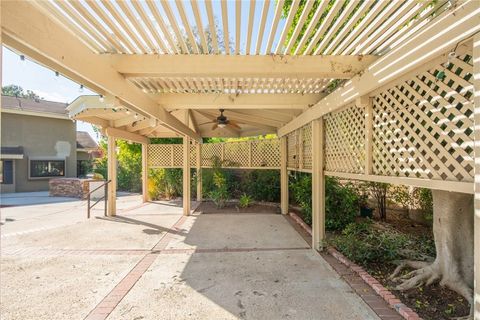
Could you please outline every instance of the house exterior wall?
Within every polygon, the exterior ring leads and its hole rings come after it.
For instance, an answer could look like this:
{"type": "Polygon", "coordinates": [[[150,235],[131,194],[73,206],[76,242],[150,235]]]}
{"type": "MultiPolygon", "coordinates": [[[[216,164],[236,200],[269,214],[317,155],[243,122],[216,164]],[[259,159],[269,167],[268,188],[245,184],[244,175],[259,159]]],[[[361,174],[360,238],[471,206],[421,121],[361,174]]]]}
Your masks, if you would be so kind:
{"type": "Polygon", "coordinates": [[[92,156],[87,152],[81,151],[77,151],[77,160],[91,160],[92,158],[92,156]]]}
{"type": "MultiPolygon", "coordinates": [[[[35,158],[39,158],[51,160],[60,159],[65,159],[65,177],[76,177],[76,127],[75,123],[67,119],[58,119],[45,117],[7,113],[2,113],[1,140],[2,146],[23,146],[24,150],[24,158],[15,160],[14,168],[15,192],[46,191],[49,187],[48,182],[49,178],[29,178],[29,159],[35,158]]],[[[7,192],[7,190],[3,191],[2,185],[2,192],[7,192]]]]}

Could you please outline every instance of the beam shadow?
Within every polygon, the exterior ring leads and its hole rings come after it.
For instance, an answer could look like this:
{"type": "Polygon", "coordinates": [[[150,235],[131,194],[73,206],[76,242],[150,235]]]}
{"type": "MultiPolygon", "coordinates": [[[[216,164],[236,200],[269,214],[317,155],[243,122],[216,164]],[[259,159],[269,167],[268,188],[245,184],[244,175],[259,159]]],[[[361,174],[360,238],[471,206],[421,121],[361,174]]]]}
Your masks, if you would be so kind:
{"type": "Polygon", "coordinates": [[[161,232],[169,233],[177,235],[184,235],[187,233],[184,231],[180,231],[161,226],[140,220],[124,217],[126,216],[117,216],[113,217],[94,217],[97,219],[106,221],[122,223],[129,224],[133,224],[145,226],[150,229],[144,229],[143,232],[149,235],[153,235],[163,233],[161,232]]]}

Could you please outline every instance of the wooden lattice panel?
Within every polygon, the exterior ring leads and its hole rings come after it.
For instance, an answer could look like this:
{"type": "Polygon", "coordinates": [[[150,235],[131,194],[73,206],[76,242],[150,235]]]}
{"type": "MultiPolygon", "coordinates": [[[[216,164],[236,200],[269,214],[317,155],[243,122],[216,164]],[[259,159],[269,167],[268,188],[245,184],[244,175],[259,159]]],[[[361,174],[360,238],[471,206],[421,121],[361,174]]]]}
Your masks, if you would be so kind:
{"type": "Polygon", "coordinates": [[[223,143],[224,152],[223,150],[225,165],[231,167],[251,167],[250,160],[250,153],[251,151],[249,142],[234,142],[230,143],[223,143]]]}
{"type": "MultiPolygon", "coordinates": [[[[212,167],[212,158],[216,157],[223,162],[223,167],[238,168],[247,168],[251,169],[260,168],[280,168],[280,147],[278,139],[267,139],[263,140],[256,140],[236,142],[218,143],[207,143],[202,145],[201,167],[212,167]]],[[[183,144],[156,144],[148,146],[149,150],[148,163],[149,167],[183,167],[183,144]]],[[[196,167],[196,144],[190,145],[190,167],[196,167]]]]}
{"type": "Polygon", "coordinates": [[[298,145],[299,145],[298,140],[298,130],[290,132],[287,136],[287,167],[293,169],[298,168],[298,162],[299,158],[298,145]]]}
{"type": "Polygon", "coordinates": [[[173,156],[172,158],[173,145],[163,144],[149,144],[148,147],[148,166],[153,168],[158,167],[173,167],[173,156]]]}
{"type": "Polygon", "coordinates": [[[303,168],[308,170],[312,169],[312,127],[310,122],[307,126],[306,124],[302,129],[302,162],[302,166],[303,168]]]}
{"type": "Polygon", "coordinates": [[[183,144],[172,144],[172,154],[173,152],[172,161],[173,167],[183,167],[183,144]]]}
{"type": "Polygon", "coordinates": [[[280,145],[278,139],[266,139],[264,140],[255,140],[251,141],[251,167],[258,168],[260,167],[265,168],[280,168],[280,145]]]}
{"type": "Polygon", "coordinates": [[[196,167],[196,161],[197,151],[196,146],[195,144],[191,144],[190,147],[190,154],[189,152],[190,158],[190,166],[192,167],[196,167]]]}
{"type": "Polygon", "coordinates": [[[220,143],[207,143],[202,146],[202,167],[211,167],[212,165],[212,160],[215,156],[219,159],[223,159],[222,150],[222,144],[220,143]]]}
{"type": "Polygon", "coordinates": [[[353,105],[339,112],[333,113],[326,116],[324,121],[325,131],[325,171],[353,173],[363,173],[365,164],[365,115],[364,108],[353,105]]]}
{"type": "Polygon", "coordinates": [[[374,97],[373,172],[378,175],[413,177],[431,179],[469,182],[473,180],[474,171],[473,152],[473,75],[472,58],[470,54],[466,54],[452,60],[451,63],[446,62],[405,82],[387,89],[374,97]]]}

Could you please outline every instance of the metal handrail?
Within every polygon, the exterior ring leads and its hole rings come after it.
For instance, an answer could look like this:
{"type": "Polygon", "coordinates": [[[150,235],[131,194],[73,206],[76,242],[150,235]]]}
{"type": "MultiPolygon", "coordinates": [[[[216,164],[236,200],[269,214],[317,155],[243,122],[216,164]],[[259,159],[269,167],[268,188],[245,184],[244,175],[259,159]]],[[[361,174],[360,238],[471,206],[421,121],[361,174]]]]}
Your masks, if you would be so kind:
{"type": "Polygon", "coordinates": [[[104,216],[107,216],[107,203],[108,185],[111,181],[112,180],[107,180],[107,181],[93,190],[89,191],[87,195],[87,217],[89,220],[90,216],[91,208],[92,208],[98,203],[102,200],[105,199],[104,213],[104,216]],[[104,196],[100,198],[92,205],[90,205],[91,201],[91,194],[96,191],[103,187],[105,188],[104,192],[104,196]]]}

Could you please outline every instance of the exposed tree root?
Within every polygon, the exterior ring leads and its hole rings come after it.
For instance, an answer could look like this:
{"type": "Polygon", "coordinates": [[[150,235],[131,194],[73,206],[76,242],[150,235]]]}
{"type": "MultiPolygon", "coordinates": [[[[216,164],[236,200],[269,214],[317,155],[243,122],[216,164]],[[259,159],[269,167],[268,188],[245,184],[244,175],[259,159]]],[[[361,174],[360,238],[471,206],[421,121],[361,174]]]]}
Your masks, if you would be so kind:
{"type": "Polygon", "coordinates": [[[420,261],[405,260],[407,261],[402,261],[389,278],[395,281],[403,281],[395,287],[395,290],[404,291],[419,287],[423,285],[428,286],[437,282],[442,286],[445,286],[463,296],[469,303],[471,307],[470,316],[458,318],[456,319],[471,319],[473,315],[473,291],[462,278],[459,273],[454,270],[447,275],[443,274],[436,261],[432,263],[420,261]],[[402,276],[399,276],[402,270],[408,267],[416,269],[402,276]]]}

